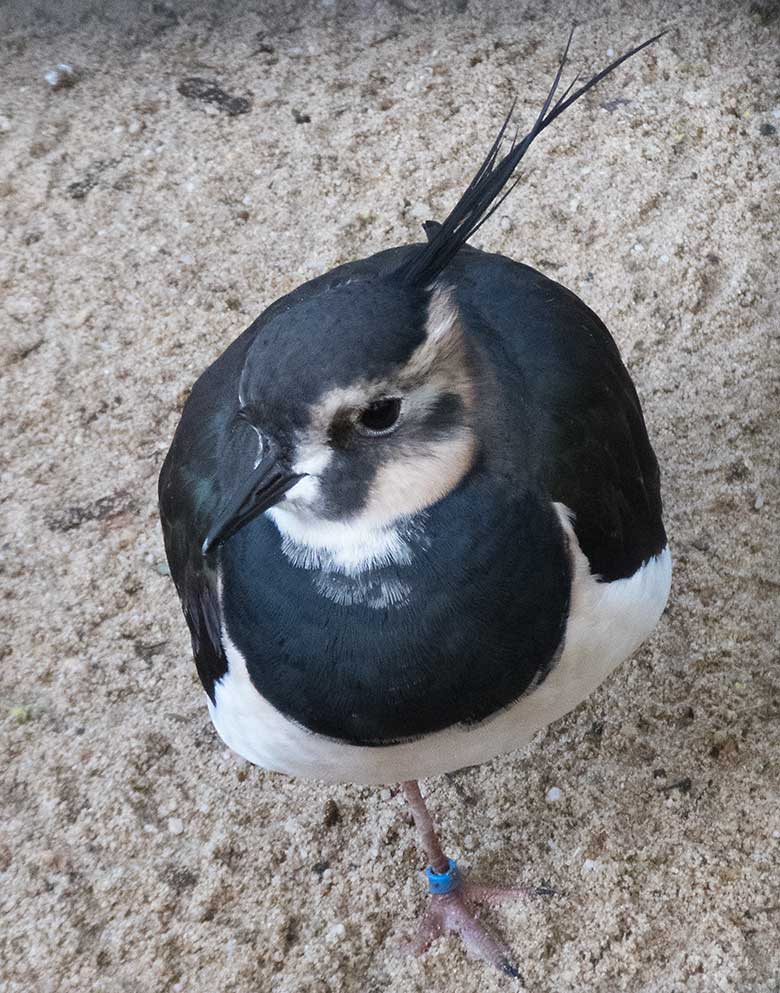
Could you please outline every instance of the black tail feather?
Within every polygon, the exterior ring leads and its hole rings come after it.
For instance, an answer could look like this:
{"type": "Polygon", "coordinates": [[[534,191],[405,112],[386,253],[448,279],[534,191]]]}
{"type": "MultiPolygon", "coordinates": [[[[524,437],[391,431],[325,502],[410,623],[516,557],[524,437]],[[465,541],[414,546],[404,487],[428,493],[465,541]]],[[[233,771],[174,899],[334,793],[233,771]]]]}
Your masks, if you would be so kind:
{"type": "Polygon", "coordinates": [[[405,283],[418,286],[430,285],[465,243],[498,208],[519,182],[520,176],[504,192],[504,188],[535,138],[565,110],[624,62],[656,41],[667,32],[662,32],[633,48],[615,60],[572,93],[580,77],[579,73],[553,104],[567,59],[574,29],[572,28],[556,74],[543,105],[531,130],[518,143],[516,135],[508,152],[496,163],[499,150],[514,112],[516,100],[512,104],[494,142],[469,185],[451,212],[435,231],[427,232],[430,241],[422,247],[397,270],[396,275],[405,283]]]}

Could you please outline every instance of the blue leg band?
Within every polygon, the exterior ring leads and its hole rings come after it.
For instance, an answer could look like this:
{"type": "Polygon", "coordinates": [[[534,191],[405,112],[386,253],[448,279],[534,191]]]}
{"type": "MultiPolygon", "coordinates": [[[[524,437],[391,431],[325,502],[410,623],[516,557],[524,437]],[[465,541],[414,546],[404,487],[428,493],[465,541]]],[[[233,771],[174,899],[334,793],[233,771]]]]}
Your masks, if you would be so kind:
{"type": "Polygon", "coordinates": [[[457,864],[454,860],[448,858],[448,870],[444,873],[436,873],[431,866],[426,867],[425,872],[429,887],[429,893],[437,895],[443,895],[458,889],[461,884],[461,879],[457,864]]]}

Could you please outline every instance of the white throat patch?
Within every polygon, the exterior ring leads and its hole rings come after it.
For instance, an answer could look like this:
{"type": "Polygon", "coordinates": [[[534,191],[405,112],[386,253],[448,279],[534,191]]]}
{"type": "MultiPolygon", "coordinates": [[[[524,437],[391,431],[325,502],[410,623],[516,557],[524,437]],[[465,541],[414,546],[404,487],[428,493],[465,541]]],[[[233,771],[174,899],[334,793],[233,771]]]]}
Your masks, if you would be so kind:
{"type": "Polygon", "coordinates": [[[378,609],[403,605],[407,600],[411,588],[396,575],[371,576],[372,571],[412,564],[415,548],[424,547],[423,515],[395,521],[388,525],[378,525],[358,517],[346,522],[331,521],[287,509],[280,504],[266,512],[281,534],[283,553],[293,566],[315,572],[315,586],[322,595],[341,605],[362,604],[378,609]]]}

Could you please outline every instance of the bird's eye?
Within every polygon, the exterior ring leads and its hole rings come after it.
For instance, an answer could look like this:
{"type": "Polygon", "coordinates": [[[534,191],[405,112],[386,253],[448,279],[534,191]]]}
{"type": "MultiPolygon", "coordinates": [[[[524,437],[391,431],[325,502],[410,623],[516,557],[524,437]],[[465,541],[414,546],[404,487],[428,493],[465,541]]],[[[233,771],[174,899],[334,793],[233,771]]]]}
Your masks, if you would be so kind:
{"type": "Polygon", "coordinates": [[[361,412],[357,421],[357,427],[362,433],[373,436],[387,434],[394,428],[399,418],[401,409],[401,398],[382,398],[372,403],[361,412]]]}

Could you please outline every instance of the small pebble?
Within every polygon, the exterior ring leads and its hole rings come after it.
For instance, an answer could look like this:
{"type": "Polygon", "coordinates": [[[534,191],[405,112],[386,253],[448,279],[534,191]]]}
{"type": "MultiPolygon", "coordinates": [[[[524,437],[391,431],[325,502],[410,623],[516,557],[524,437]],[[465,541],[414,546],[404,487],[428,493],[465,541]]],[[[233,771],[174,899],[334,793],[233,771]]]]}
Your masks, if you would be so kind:
{"type": "Polygon", "coordinates": [[[20,296],[9,296],[5,299],[4,308],[8,315],[19,320],[23,320],[31,315],[36,311],[37,307],[36,301],[31,298],[20,296]]]}
{"type": "Polygon", "coordinates": [[[323,814],[323,823],[326,828],[330,828],[337,824],[340,820],[340,812],[336,801],[329,797],[325,802],[323,814]]]}
{"type": "Polygon", "coordinates": [[[780,830],[774,830],[772,833],[772,838],[776,839],[780,839],[780,830]]]}
{"type": "Polygon", "coordinates": [[[765,499],[762,493],[758,493],[755,498],[754,503],[754,508],[757,510],[761,510],[765,503],[765,499]]]}
{"type": "Polygon", "coordinates": [[[593,873],[598,868],[598,864],[595,860],[587,859],[583,862],[582,871],[586,873],[593,873]]]}
{"type": "Polygon", "coordinates": [[[31,720],[32,716],[32,710],[29,706],[21,705],[10,708],[10,717],[19,724],[24,724],[31,720]]]}
{"type": "Polygon", "coordinates": [[[168,831],[174,835],[181,835],[184,831],[184,825],[182,819],[175,817],[173,817],[168,819],[168,831]]]}
{"type": "Polygon", "coordinates": [[[92,313],[91,308],[85,307],[66,318],[66,324],[73,328],[81,328],[88,320],[92,313]]]}
{"type": "Polygon", "coordinates": [[[546,800],[549,802],[556,802],[560,799],[562,794],[560,788],[556,786],[550,788],[546,795],[546,800]]]}
{"type": "Polygon", "coordinates": [[[325,940],[326,944],[331,945],[337,944],[344,936],[346,932],[345,924],[341,923],[335,923],[328,931],[325,936],[325,940]]]}
{"type": "Polygon", "coordinates": [[[505,215],[500,218],[499,224],[502,231],[507,232],[511,232],[514,228],[514,223],[512,219],[508,216],[505,215]]]}
{"type": "Polygon", "coordinates": [[[60,63],[55,68],[46,70],[43,75],[44,80],[49,86],[52,91],[55,91],[73,86],[78,80],[78,73],[72,65],[64,63],[60,63]]]}

